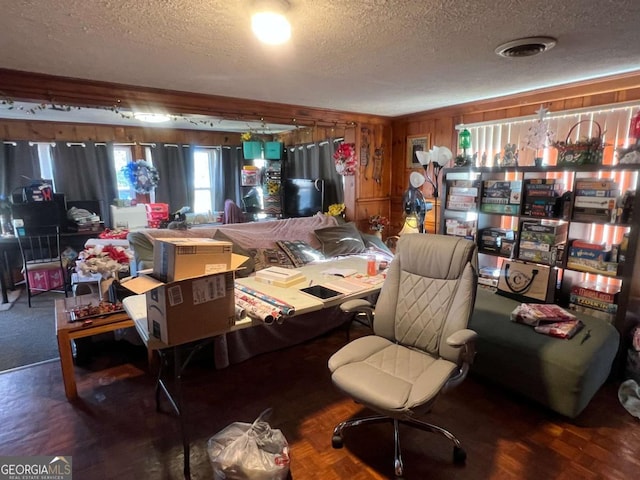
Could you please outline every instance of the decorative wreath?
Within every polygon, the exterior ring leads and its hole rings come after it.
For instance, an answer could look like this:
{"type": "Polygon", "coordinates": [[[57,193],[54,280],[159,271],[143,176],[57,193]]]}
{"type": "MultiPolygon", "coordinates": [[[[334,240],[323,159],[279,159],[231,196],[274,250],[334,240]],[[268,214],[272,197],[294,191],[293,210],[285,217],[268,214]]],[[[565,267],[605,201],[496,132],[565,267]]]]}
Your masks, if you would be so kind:
{"type": "Polygon", "coordinates": [[[158,185],[159,179],[159,175],[157,169],[147,161],[143,160],[138,160],[129,163],[121,169],[126,178],[134,190],[138,193],[146,194],[151,192],[158,185]]]}
{"type": "Polygon", "coordinates": [[[338,147],[333,156],[337,172],[341,175],[346,176],[355,175],[357,165],[357,161],[355,151],[355,143],[341,143],[338,147]]]}

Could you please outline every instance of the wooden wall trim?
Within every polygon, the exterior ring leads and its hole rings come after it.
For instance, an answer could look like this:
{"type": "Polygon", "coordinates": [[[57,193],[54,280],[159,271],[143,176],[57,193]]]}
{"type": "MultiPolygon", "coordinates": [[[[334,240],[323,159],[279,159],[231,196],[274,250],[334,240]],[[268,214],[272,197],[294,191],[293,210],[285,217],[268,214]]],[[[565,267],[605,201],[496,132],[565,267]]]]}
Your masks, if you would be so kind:
{"type": "Polygon", "coordinates": [[[640,72],[633,72],[599,79],[595,79],[572,83],[567,85],[546,88],[484,100],[431,110],[394,118],[394,123],[423,121],[431,118],[456,117],[471,114],[485,113],[514,108],[539,107],[541,103],[565,102],[571,99],[581,99],[585,97],[591,97],[589,104],[594,106],[640,99],[640,72]]]}
{"type": "Polygon", "coordinates": [[[86,80],[4,69],[0,69],[0,97],[23,101],[42,101],[73,106],[93,106],[109,108],[138,109],[162,108],[168,113],[177,115],[184,114],[197,114],[218,117],[231,120],[247,120],[305,126],[353,125],[363,122],[373,124],[390,125],[391,118],[358,113],[344,112],[333,110],[211,95],[86,80]]]}
{"type": "Polygon", "coordinates": [[[204,145],[208,146],[215,145],[225,146],[240,145],[241,141],[239,133],[219,132],[187,129],[165,128],[150,128],[95,124],[67,123],[60,122],[15,120],[0,119],[0,139],[16,141],[21,140],[43,142],[56,141],[132,142],[151,142],[174,143],[204,145]]]}

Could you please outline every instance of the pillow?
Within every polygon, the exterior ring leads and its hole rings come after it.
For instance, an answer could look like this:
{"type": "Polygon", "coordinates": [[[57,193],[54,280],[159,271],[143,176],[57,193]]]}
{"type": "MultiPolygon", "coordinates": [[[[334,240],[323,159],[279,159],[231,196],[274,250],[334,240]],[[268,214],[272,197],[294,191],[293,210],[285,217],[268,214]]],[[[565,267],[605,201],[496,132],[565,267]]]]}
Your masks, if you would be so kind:
{"type": "Polygon", "coordinates": [[[257,248],[255,249],[250,249],[249,251],[254,262],[254,270],[256,271],[273,266],[277,266],[285,268],[294,268],[294,265],[289,257],[285,253],[284,251],[279,248],[257,248]]]}
{"type": "Polygon", "coordinates": [[[360,254],[366,252],[366,248],[360,233],[353,222],[343,224],[332,227],[328,227],[315,230],[314,232],[321,244],[322,251],[326,257],[333,257],[343,255],[347,255],[360,254]]]}
{"type": "Polygon", "coordinates": [[[277,241],[276,243],[290,259],[295,267],[300,267],[316,260],[324,260],[325,258],[321,252],[313,248],[304,241],[297,240],[295,241],[277,241]]]}
{"type": "Polygon", "coordinates": [[[393,253],[383,241],[377,236],[373,234],[361,233],[361,236],[367,248],[371,247],[375,247],[378,251],[383,251],[390,255],[393,255],[393,253]]]}
{"type": "Polygon", "coordinates": [[[381,258],[389,262],[393,259],[394,255],[393,253],[381,239],[375,235],[371,234],[361,233],[364,242],[367,249],[371,249],[376,255],[379,259],[381,258]]]}
{"type": "Polygon", "coordinates": [[[236,254],[244,256],[249,258],[240,267],[245,267],[237,270],[235,274],[238,277],[242,278],[247,277],[254,272],[255,268],[255,262],[252,253],[240,246],[236,243],[220,230],[217,230],[213,236],[214,241],[215,240],[232,242],[232,252],[236,254]]]}

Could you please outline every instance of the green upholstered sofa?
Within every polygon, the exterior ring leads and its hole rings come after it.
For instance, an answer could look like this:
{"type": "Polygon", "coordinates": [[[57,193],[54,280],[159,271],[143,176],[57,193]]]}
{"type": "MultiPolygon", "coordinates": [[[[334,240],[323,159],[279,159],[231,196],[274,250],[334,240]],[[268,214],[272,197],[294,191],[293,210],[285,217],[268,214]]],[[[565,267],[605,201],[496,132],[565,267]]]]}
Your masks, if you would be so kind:
{"type": "Polygon", "coordinates": [[[477,353],[471,372],[516,391],[567,417],[573,418],[580,414],[609,376],[619,345],[619,332],[606,321],[578,314],[586,326],[570,340],[560,339],[537,333],[529,326],[510,321],[510,314],[520,302],[479,289],[471,322],[469,327],[478,332],[477,353]]]}

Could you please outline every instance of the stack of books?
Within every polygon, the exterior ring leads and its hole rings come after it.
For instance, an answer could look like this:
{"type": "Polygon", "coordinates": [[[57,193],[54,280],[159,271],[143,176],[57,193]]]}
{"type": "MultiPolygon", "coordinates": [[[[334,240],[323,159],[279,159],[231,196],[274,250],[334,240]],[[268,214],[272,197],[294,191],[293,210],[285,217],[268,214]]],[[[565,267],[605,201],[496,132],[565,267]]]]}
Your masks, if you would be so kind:
{"type": "Polygon", "coordinates": [[[491,227],[482,230],[480,242],[480,249],[484,252],[489,252],[505,256],[511,256],[513,252],[513,246],[515,242],[515,233],[512,229],[491,227]]]}
{"type": "Polygon", "coordinates": [[[567,267],[577,270],[591,272],[609,276],[616,276],[618,269],[618,262],[611,259],[611,247],[604,243],[596,243],[579,240],[574,240],[571,244],[567,261],[567,267]]]}
{"type": "Polygon", "coordinates": [[[560,338],[570,339],[583,327],[583,323],[576,316],[557,305],[553,304],[543,304],[523,303],[517,307],[511,314],[512,321],[525,324],[533,327],[536,332],[560,338]]]}
{"type": "Polygon", "coordinates": [[[447,218],[445,221],[445,229],[447,235],[458,236],[475,241],[476,225],[476,220],[463,220],[452,218],[447,218]]]}
{"type": "Polygon", "coordinates": [[[521,195],[521,181],[500,181],[488,180],[483,182],[483,187],[481,205],[481,212],[517,215],[519,210],[521,195]]]}
{"type": "Polygon", "coordinates": [[[557,218],[561,217],[562,211],[561,197],[565,184],[555,179],[530,179],[525,181],[525,195],[523,205],[523,215],[538,217],[557,218]]]}
{"type": "Polygon", "coordinates": [[[569,308],[574,311],[605,320],[613,324],[616,317],[618,308],[618,295],[620,290],[619,286],[585,282],[571,286],[569,308]]]}
{"type": "Polygon", "coordinates": [[[495,293],[497,292],[497,288],[499,281],[500,269],[498,268],[486,266],[480,268],[478,274],[478,288],[490,291],[490,292],[495,293]]]}
{"type": "Polygon", "coordinates": [[[573,214],[573,220],[589,222],[615,222],[617,213],[617,199],[619,192],[619,185],[612,179],[593,179],[577,180],[575,186],[576,190],[574,199],[573,214]]]}
{"type": "Polygon", "coordinates": [[[477,207],[478,188],[479,182],[472,180],[455,180],[448,182],[447,188],[446,209],[465,211],[474,211],[477,207]]]}
{"type": "Polygon", "coordinates": [[[306,276],[299,270],[284,268],[275,266],[263,269],[256,272],[255,279],[262,283],[287,288],[302,282],[306,281],[306,276]]]}
{"type": "Polygon", "coordinates": [[[555,221],[540,220],[542,221],[526,221],[522,223],[519,242],[518,258],[524,260],[553,265],[562,258],[562,253],[567,236],[568,228],[568,224],[555,221]]]}

